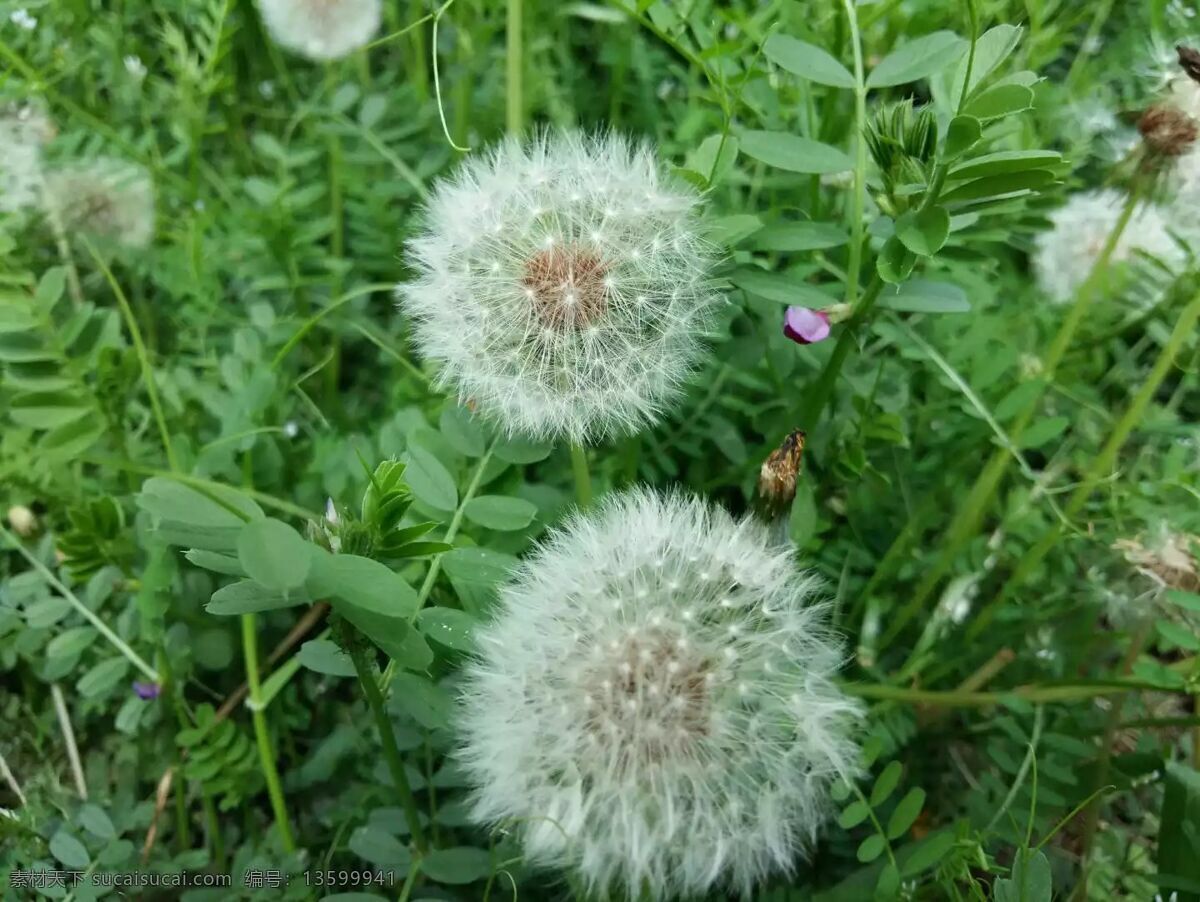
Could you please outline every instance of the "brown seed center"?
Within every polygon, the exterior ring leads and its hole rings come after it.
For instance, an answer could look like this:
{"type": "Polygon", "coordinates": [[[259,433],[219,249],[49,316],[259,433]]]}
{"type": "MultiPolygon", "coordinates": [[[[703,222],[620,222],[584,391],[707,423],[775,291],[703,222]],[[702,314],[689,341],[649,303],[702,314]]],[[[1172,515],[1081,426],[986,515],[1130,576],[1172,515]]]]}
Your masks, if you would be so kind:
{"type": "Polygon", "coordinates": [[[522,283],[530,299],[535,314],[543,325],[554,330],[576,329],[581,330],[600,318],[607,308],[608,289],[605,283],[607,271],[604,261],[595,251],[576,245],[556,246],[536,252],[526,263],[522,283]]]}

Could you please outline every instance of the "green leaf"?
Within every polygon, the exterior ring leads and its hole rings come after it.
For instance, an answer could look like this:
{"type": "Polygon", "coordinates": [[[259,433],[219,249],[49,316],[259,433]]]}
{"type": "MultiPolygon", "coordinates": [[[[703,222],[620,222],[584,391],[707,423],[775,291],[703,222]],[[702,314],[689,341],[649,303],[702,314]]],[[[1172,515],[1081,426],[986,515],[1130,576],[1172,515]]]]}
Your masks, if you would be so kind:
{"type": "Polygon", "coordinates": [[[269,589],[252,580],[238,580],[214,592],[205,608],[208,613],[219,616],[229,616],[261,612],[296,606],[310,602],[307,593],[293,591],[286,595],[276,590],[269,589]]]}
{"type": "Polygon", "coordinates": [[[755,249],[765,251],[802,251],[831,248],[841,246],[848,242],[850,235],[841,227],[831,223],[806,221],[773,224],[765,227],[756,233],[751,244],[755,249]]]}
{"type": "Polygon", "coordinates": [[[1011,84],[997,86],[982,93],[968,104],[964,113],[983,121],[1005,117],[1032,108],[1034,96],[1031,89],[1022,85],[1011,84]]]}
{"type": "Polygon", "coordinates": [[[1200,613],[1200,594],[1198,594],[1177,589],[1166,591],[1165,596],[1166,601],[1184,608],[1190,611],[1200,613]]]}
{"type": "Polygon", "coordinates": [[[822,48],[786,35],[776,33],[770,36],[763,46],[764,55],[785,70],[819,84],[835,87],[853,89],[857,85],[854,76],[844,65],[822,48]]]}
{"type": "Polygon", "coordinates": [[[840,149],[824,143],[780,132],[756,131],[745,131],[741,136],[743,152],[755,159],[774,167],[798,173],[821,174],[844,172],[853,168],[853,160],[840,149]]]}
{"type": "Polygon", "coordinates": [[[471,883],[488,877],[492,871],[491,856],[487,850],[467,847],[432,850],[421,862],[421,868],[425,875],[435,882],[455,885],[471,883]]]}
{"type": "Polygon", "coordinates": [[[465,507],[465,517],[475,523],[489,529],[504,531],[518,530],[530,525],[537,513],[536,506],[525,500],[511,497],[495,495],[483,495],[472,499],[465,507]]]}
{"type": "Polygon", "coordinates": [[[730,247],[737,245],[749,236],[758,232],[762,227],[762,222],[757,216],[750,214],[734,214],[729,216],[708,218],[705,222],[709,239],[715,243],[730,247]]]}
{"type": "Polygon", "coordinates": [[[439,422],[439,429],[451,446],[457,451],[467,457],[479,457],[485,452],[485,440],[482,430],[469,411],[457,404],[451,404],[443,409],[439,422]]]}
{"type": "Polygon", "coordinates": [[[47,430],[71,423],[91,412],[93,408],[87,402],[68,391],[29,391],[16,395],[11,399],[10,416],[16,424],[36,429],[47,430]]]}
{"type": "Polygon", "coordinates": [[[789,534],[796,549],[803,549],[815,533],[818,515],[811,481],[800,477],[797,482],[796,493],[791,506],[789,518],[789,534]]]}
{"type": "Polygon", "coordinates": [[[907,832],[920,814],[926,798],[926,793],[922,788],[916,787],[908,792],[897,805],[890,817],[887,824],[887,835],[890,840],[896,840],[907,832]]]}
{"type": "Polygon", "coordinates": [[[982,138],[982,126],[978,119],[965,115],[960,115],[952,119],[947,130],[943,151],[943,155],[947,160],[956,158],[976,144],[982,138]]]}
{"type": "Polygon", "coordinates": [[[388,704],[392,710],[407,714],[427,729],[441,729],[448,726],[453,704],[449,695],[426,677],[415,673],[405,672],[397,672],[394,676],[392,687],[392,694],[388,704]]]}
{"type": "Polygon", "coordinates": [[[911,211],[904,214],[895,222],[895,234],[908,250],[920,256],[931,256],[941,249],[949,235],[950,223],[949,213],[942,207],[936,205],[926,209],[911,211]]]}
{"type": "Polygon", "coordinates": [[[301,665],[316,672],[332,676],[347,677],[356,676],[356,669],[349,655],[330,640],[317,639],[304,642],[297,654],[297,659],[301,665]]]}
{"type": "Polygon", "coordinates": [[[1165,774],[1158,839],[1158,872],[1160,880],[1165,883],[1171,878],[1186,880],[1192,883],[1200,883],[1200,859],[1196,847],[1196,825],[1200,824],[1200,772],[1181,763],[1168,761],[1165,766],[1165,774]]]}
{"type": "Polygon", "coordinates": [[[44,434],[37,446],[39,454],[51,455],[58,459],[75,457],[87,450],[104,435],[107,426],[95,411],[89,411],[88,415],[57,426],[44,434]]]}
{"type": "Polygon", "coordinates": [[[720,183],[729,173],[735,164],[740,144],[736,136],[726,135],[723,142],[720,133],[708,137],[688,156],[687,168],[699,174],[703,183],[702,187],[708,187],[720,183]],[[716,158],[719,150],[720,158],[716,158]]]}
{"type": "Polygon", "coordinates": [[[902,772],[902,767],[899,761],[892,761],[884,769],[873,786],[870,796],[870,803],[873,807],[877,807],[887,800],[898,785],[902,772]]]}
{"type": "Polygon", "coordinates": [[[1052,877],[1049,862],[1045,855],[1039,851],[1022,848],[1017,851],[1009,878],[997,877],[993,884],[993,899],[997,902],[1052,902],[1052,877]]]}
{"type": "Polygon", "coordinates": [[[1060,416],[1038,419],[1024,431],[1017,443],[1020,448],[1025,449],[1041,447],[1056,438],[1063,433],[1070,424],[1069,418],[1060,416]]]}
{"type": "Polygon", "coordinates": [[[313,545],[305,540],[288,524],[273,518],[264,518],[245,523],[237,540],[238,559],[246,574],[264,587],[285,593],[304,584],[309,572],[313,545]]]}
{"type": "Polygon", "coordinates": [[[941,200],[945,204],[963,203],[988,198],[1001,196],[1025,190],[1036,190],[1055,182],[1054,174],[1045,170],[1027,170],[982,178],[969,181],[942,195],[941,200]]]}
{"type": "Polygon", "coordinates": [[[344,602],[338,605],[337,612],[352,624],[386,654],[401,666],[416,671],[425,671],[433,661],[433,653],[421,635],[409,625],[407,619],[381,614],[344,602]]]}
{"type": "Polygon", "coordinates": [[[461,651],[471,651],[474,647],[473,631],[476,625],[475,618],[463,611],[440,606],[422,608],[417,618],[417,625],[424,635],[450,648],[461,651]]]}
{"type": "Polygon", "coordinates": [[[856,800],[846,807],[839,816],[838,825],[845,829],[851,829],[857,826],[866,820],[869,815],[870,811],[869,807],[861,800],[856,800]]]}
{"type": "Polygon", "coordinates": [[[893,289],[884,289],[881,293],[878,303],[880,307],[902,312],[944,314],[969,312],[971,307],[963,289],[951,283],[933,281],[928,279],[916,278],[908,281],[893,289]]]}
{"type": "Polygon", "coordinates": [[[265,516],[260,507],[250,498],[226,486],[206,487],[206,494],[175,480],[162,477],[152,477],[145,482],[135,500],[138,506],[154,518],[165,537],[169,537],[171,543],[213,551],[234,551],[244,522],[265,516]]]}
{"type": "Polygon", "coordinates": [[[97,630],[90,626],[82,626],[69,629],[54,637],[46,647],[47,658],[62,658],[74,656],[79,654],[93,643],[99,636],[97,630]]]}
{"type": "Polygon", "coordinates": [[[890,284],[898,284],[907,279],[915,265],[917,257],[905,247],[903,243],[894,235],[885,242],[877,259],[876,264],[877,271],[881,279],[890,284]]]}
{"type": "MultiPolygon", "coordinates": [[[[989,29],[977,40],[974,58],[971,62],[971,79],[968,89],[968,96],[1014,51],[1019,42],[1022,32],[1021,27],[1005,24],[1000,24],[989,29]]],[[[953,88],[950,95],[956,104],[962,92],[962,87],[966,77],[967,59],[964,55],[957,68],[953,80],[953,88]]]]}
{"type": "Polygon", "coordinates": [[[188,561],[201,568],[226,575],[245,577],[246,573],[237,557],[198,549],[189,549],[184,556],[188,561]]]}
{"type": "Polygon", "coordinates": [[[545,459],[551,452],[552,448],[550,444],[519,436],[514,436],[500,439],[496,444],[493,452],[495,457],[506,462],[519,465],[535,463],[545,459]]]}
{"type": "Polygon", "coordinates": [[[123,657],[113,657],[99,663],[86,672],[76,683],[76,689],[79,694],[87,699],[99,697],[112,690],[125,676],[129,667],[129,662],[123,657]]]}
{"type": "Polygon", "coordinates": [[[889,861],[885,864],[880,873],[875,890],[875,899],[883,901],[896,898],[899,893],[901,879],[899,871],[895,864],[889,861]]]}
{"type": "Polygon", "coordinates": [[[102,840],[110,840],[116,838],[117,833],[111,820],[105,811],[95,804],[87,803],[81,807],[76,817],[76,822],[91,834],[102,840]]]}
{"type": "Polygon", "coordinates": [[[878,834],[873,834],[862,841],[857,850],[857,857],[860,862],[867,863],[873,861],[883,853],[886,845],[884,837],[878,834]]]}
{"type": "Polygon", "coordinates": [[[308,592],[315,598],[328,598],[335,603],[341,599],[363,609],[387,616],[409,618],[417,611],[417,594],[405,580],[385,565],[371,559],[354,555],[329,553],[315,548],[307,584],[308,592]]]}
{"type": "Polygon", "coordinates": [[[421,447],[413,446],[408,449],[408,465],[406,476],[414,497],[438,510],[451,511],[456,508],[458,498],[454,478],[442,463],[429,451],[421,447]]]}
{"type": "Polygon", "coordinates": [[[780,273],[774,273],[751,267],[736,269],[729,277],[734,285],[749,293],[778,303],[814,307],[824,307],[833,302],[833,298],[813,285],[780,273]]]}
{"type": "Polygon", "coordinates": [[[1033,169],[1045,169],[1061,163],[1062,159],[1058,152],[1043,150],[1025,150],[1023,151],[1002,151],[975,157],[951,168],[947,176],[948,181],[958,181],[1033,169]]]}
{"type": "Polygon", "coordinates": [[[506,580],[517,565],[517,559],[510,555],[488,549],[473,547],[459,547],[448,552],[442,557],[443,568],[448,574],[466,582],[489,586],[506,580]]]}
{"type": "Polygon", "coordinates": [[[954,833],[948,830],[928,836],[900,862],[903,876],[910,877],[938,864],[942,861],[955,844],[956,840],[954,833]]]}
{"type": "Polygon", "coordinates": [[[1155,625],[1156,629],[1160,636],[1176,646],[1187,651],[1200,651],[1200,636],[1193,630],[1184,627],[1174,622],[1163,620],[1156,620],[1155,625]]]}
{"type": "Polygon", "coordinates": [[[79,870],[87,868],[90,863],[91,858],[85,846],[72,834],[61,828],[51,837],[49,844],[49,850],[56,859],[68,868],[79,870]]]}
{"type": "Polygon", "coordinates": [[[965,53],[969,43],[950,31],[938,31],[911,40],[887,55],[871,72],[866,81],[867,88],[877,88],[910,83],[934,74],[952,63],[965,53]]]}
{"type": "Polygon", "coordinates": [[[393,868],[397,870],[406,870],[410,865],[412,856],[408,848],[393,837],[378,827],[368,824],[357,828],[352,832],[348,844],[351,851],[368,862],[380,868],[393,868]]]}

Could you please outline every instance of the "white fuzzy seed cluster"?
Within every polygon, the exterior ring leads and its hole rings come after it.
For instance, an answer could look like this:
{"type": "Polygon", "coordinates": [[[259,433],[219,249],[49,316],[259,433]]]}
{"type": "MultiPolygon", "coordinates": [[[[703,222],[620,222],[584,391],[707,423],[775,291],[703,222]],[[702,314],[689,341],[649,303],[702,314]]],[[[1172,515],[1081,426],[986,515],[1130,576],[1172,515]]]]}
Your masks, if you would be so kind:
{"type": "Polygon", "coordinates": [[[381,0],[258,0],[264,24],[273,40],[279,45],[316,61],[327,61],[341,58],[365,46],[377,33],[381,19],[381,0]]]}
{"type": "Polygon", "coordinates": [[[136,164],[113,158],[98,158],[59,167],[47,174],[47,200],[67,231],[84,233],[92,237],[134,249],[146,247],[153,238],[155,223],[155,200],[153,180],[147,170],[136,164]]]}
{"type": "MultiPolygon", "coordinates": [[[[1063,206],[1049,214],[1052,228],[1039,234],[1032,262],[1037,283],[1042,292],[1056,303],[1069,303],[1092,269],[1121,214],[1126,198],[1117,191],[1106,189],[1075,194],[1063,206]]],[[[1183,250],[1170,233],[1168,219],[1159,207],[1142,205],[1134,213],[1117,244],[1111,258],[1114,263],[1132,261],[1138,253],[1148,254],[1171,268],[1183,260],[1183,250]]]]}
{"type": "Polygon", "coordinates": [[[615,496],[555,533],[502,592],[495,620],[480,632],[480,653],[466,671],[461,712],[462,760],[476,787],[474,812],[481,822],[504,824],[518,831],[530,862],[573,868],[594,891],[661,897],[704,892],[717,886],[745,895],[772,871],[789,871],[830,813],[829,784],[856,770],[857,749],[850,736],[861,711],[831,680],[842,659],[838,645],[824,629],[822,608],[809,605],[817,580],[796,573],[788,549],[768,547],[765,527],[750,519],[740,521],[696,498],[636,490],[615,496]]]}
{"type": "Polygon", "coordinates": [[[41,196],[43,146],[54,136],[54,127],[47,117],[35,107],[27,105],[0,109],[0,212],[11,213],[40,204],[41,196]]]}
{"type": "Polygon", "coordinates": [[[473,158],[437,187],[427,207],[425,230],[408,244],[408,256],[417,278],[398,288],[403,308],[412,319],[416,343],[424,356],[441,363],[441,380],[513,433],[584,440],[633,430],[650,422],[691,370],[716,299],[708,280],[713,250],[699,233],[697,193],[669,180],[650,150],[615,135],[543,135],[524,145],[512,140],[473,158]]]}

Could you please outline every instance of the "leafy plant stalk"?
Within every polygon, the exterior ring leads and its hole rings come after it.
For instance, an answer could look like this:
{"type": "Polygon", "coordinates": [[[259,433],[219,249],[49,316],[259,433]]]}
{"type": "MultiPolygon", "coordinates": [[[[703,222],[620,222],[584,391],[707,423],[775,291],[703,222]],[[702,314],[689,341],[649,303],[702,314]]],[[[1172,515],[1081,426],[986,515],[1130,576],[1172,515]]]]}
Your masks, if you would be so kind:
{"type": "Polygon", "coordinates": [[[575,442],[571,442],[569,448],[577,500],[580,508],[589,507],[592,501],[592,487],[586,449],[581,445],[575,442]]]}

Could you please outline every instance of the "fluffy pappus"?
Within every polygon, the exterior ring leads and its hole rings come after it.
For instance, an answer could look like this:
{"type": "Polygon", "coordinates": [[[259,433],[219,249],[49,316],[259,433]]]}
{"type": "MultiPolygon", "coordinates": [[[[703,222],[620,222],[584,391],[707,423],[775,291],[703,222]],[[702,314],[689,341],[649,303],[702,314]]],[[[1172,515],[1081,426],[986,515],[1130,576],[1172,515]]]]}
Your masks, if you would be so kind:
{"type": "Polygon", "coordinates": [[[796,571],[788,548],[769,545],[765,527],[751,519],[739,520],[697,498],[635,489],[609,498],[553,534],[501,592],[496,616],[479,631],[479,653],[465,671],[460,711],[461,760],[475,786],[474,813],[480,822],[506,825],[518,834],[530,863],[571,868],[596,892],[639,898],[699,893],[718,887],[745,895],[772,872],[790,872],[831,812],[830,783],[856,773],[858,752],[852,736],[861,711],[831,680],[843,659],[838,644],[824,626],[824,610],[812,602],[819,580],[796,571]]]}
{"type": "Polygon", "coordinates": [[[418,351],[440,364],[440,380],[512,433],[579,441],[629,432],[650,423],[692,369],[717,298],[709,279],[715,251],[700,233],[698,193],[669,179],[650,149],[613,134],[592,135],[542,134],[524,144],[511,140],[470,159],[436,187],[426,207],[423,232],[407,243],[407,256],[416,278],[398,287],[402,307],[411,319],[418,351]]]}
{"type": "MultiPolygon", "coordinates": [[[[1032,262],[1038,287],[1055,303],[1069,303],[1094,266],[1121,214],[1127,198],[1118,191],[1104,189],[1073,194],[1064,205],[1048,214],[1052,227],[1038,235],[1032,262]]],[[[1168,230],[1168,221],[1158,206],[1140,205],[1135,211],[1117,243],[1111,258],[1113,263],[1133,261],[1138,253],[1148,254],[1170,268],[1183,260],[1184,252],[1168,230]]]]}
{"type": "Polygon", "coordinates": [[[381,19],[381,0],[258,0],[263,21],[272,39],[279,45],[316,61],[327,61],[341,58],[366,45],[378,30],[381,19]]]}
{"type": "Polygon", "coordinates": [[[47,201],[61,219],[64,228],[134,249],[146,247],[153,238],[155,223],[155,198],[153,181],[148,171],[139,165],[112,158],[99,158],[85,162],[68,164],[47,173],[47,201]]]}
{"type": "Polygon", "coordinates": [[[39,204],[41,192],[43,147],[55,134],[54,126],[45,114],[35,106],[24,105],[0,108],[0,212],[12,213],[39,204]]]}

